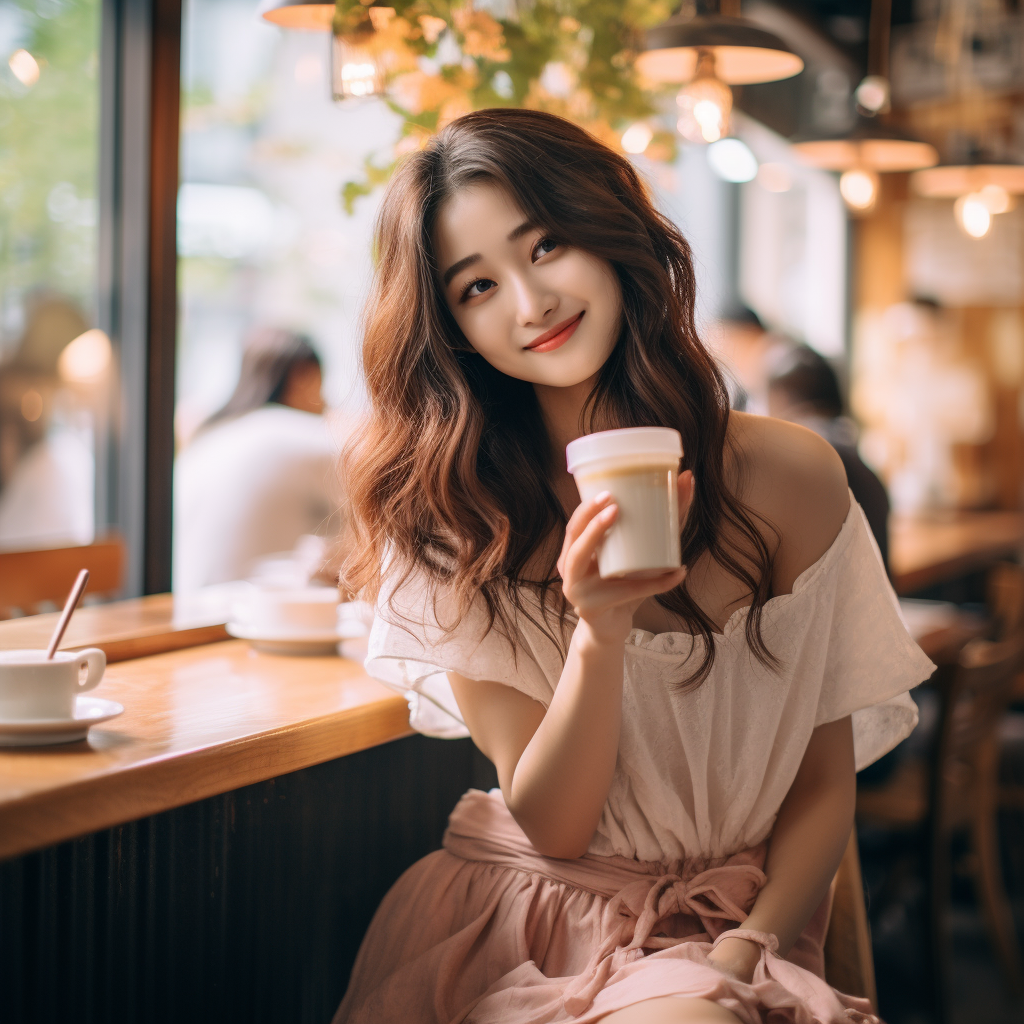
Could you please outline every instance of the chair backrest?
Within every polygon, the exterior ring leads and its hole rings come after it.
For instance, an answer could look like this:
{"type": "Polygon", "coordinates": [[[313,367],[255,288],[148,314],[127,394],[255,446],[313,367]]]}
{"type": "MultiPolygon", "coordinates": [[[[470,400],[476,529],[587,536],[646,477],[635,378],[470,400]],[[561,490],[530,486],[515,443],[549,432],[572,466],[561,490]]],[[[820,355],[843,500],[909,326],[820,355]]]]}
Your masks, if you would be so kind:
{"type": "Polygon", "coordinates": [[[999,562],[990,569],[986,578],[986,606],[994,624],[994,640],[1005,640],[1024,631],[1024,566],[1009,562],[999,562]]]}
{"type": "Polygon", "coordinates": [[[832,911],[824,947],[826,978],[830,985],[845,993],[866,998],[877,1011],[877,998],[871,941],[856,839],[855,829],[851,834],[834,882],[832,911]]]}
{"type": "Polygon", "coordinates": [[[125,557],[125,545],[120,537],[112,536],[89,545],[21,551],[0,551],[0,619],[9,618],[15,609],[27,614],[33,614],[41,603],[48,602],[59,606],[64,603],[78,573],[83,567],[91,572],[86,594],[105,596],[114,595],[123,585],[125,557]]]}
{"type": "Polygon", "coordinates": [[[996,742],[999,723],[1013,697],[1014,686],[1024,658],[1024,635],[1018,630],[1007,639],[996,642],[980,639],[971,640],[962,650],[956,666],[946,673],[936,673],[936,682],[944,690],[944,704],[940,724],[937,752],[939,768],[933,780],[932,806],[948,817],[947,825],[969,817],[971,802],[977,798],[974,788],[978,768],[990,758],[996,742]]]}

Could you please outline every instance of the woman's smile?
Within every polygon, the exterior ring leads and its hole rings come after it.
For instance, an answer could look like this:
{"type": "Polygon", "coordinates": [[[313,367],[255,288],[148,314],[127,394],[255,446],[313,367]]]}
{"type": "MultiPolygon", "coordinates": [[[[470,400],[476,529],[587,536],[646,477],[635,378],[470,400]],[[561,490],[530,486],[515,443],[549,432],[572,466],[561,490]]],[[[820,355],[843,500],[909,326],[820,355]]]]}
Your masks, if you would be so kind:
{"type": "Polygon", "coordinates": [[[564,321],[538,337],[531,343],[525,347],[527,351],[536,352],[549,352],[559,348],[569,340],[582,320],[585,310],[575,316],[564,321]]]}

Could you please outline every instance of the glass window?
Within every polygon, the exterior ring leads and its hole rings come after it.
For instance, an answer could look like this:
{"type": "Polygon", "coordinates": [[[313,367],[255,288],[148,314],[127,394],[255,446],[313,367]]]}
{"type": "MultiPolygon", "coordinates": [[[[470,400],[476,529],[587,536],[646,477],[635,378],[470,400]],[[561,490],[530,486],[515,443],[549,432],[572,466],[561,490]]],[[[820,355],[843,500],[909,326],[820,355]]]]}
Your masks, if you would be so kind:
{"type": "Polygon", "coordinates": [[[0,548],[30,548],[92,542],[95,533],[96,449],[106,430],[112,357],[109,339],[97,329],[98,195],[100,86],[99,67],[101,0],[0,0],[0,411],[0,548]]]}
{"type": "Polygon", "coordinates": [[[341,202],[345,181],[362,176],[363,160],[376,153],[377,164],[389,164],[399,122],[381,100],[335,104],[329,85],[330,34],[283,30],[260,19],[258,0],[185,0],[183,16],[181,136],[181,182],[178,202],[179,316],[176,391],[175,541],[173,583],[176,594],[250,575],[260,557],[295,549],[303,534],[328,534],[336,525],[336,497],[329,489],[334,466],[313,459],[319,429],[334,452],[345,430],[339,413],[350,414],[361,401],[358,368],[359,316],[370,273],[370,237],[378,195],[359,200],[350,216],[341,202]],[[299,380],[286,395],[283,379],[269,382],[266,372],[247,377],[238,393],[243,351],[263,344],[300,352],[295,334],[305,337],[322,362],[322,393],[328,408],[320,426],[285,409],[309,412],[319,400],[319,383],[299,380]],[[281,494],[273,495],[274,481],[292,494],[291,512],[283,511],[281,494]],[[302,509],[296,508],[295,489],[307,488],[302,509]],[[227,415],[218,415],[234,393],[227,415]],[[269,450],[264,428],[275,442],[269,450]]]}

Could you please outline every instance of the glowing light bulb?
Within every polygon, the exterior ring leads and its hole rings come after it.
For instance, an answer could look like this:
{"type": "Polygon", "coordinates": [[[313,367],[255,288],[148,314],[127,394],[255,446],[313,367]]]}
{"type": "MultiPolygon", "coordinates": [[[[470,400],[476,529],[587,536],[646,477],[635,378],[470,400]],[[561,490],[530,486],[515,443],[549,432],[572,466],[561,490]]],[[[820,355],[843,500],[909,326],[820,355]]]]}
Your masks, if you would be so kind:
{"type": "Polygon", "coordinates": [[[890,86],[888,80],[881,76],[871,75],[864,78],[856,88],[854,95],[857,107],[860,112],[870,116],[887,112],[890,106],[890,86]]]}
{"type": "Polygon", "coordinates": [[[9,57],[8,64],[15,77],[25,86],[31,88],[40,78],[40,67],[36,59],[26,49],[18,49],[9,57]]]}
{"type": "Polygon", "coordinates": [[[334,98],[338,100],[366,98],[384,92],[384,78],[383,69],[380,62],[370,48],[337,36],[333,38],[332,55],[332,81],[334,98]]]}
{"type": "Polygon", "coordinates": [[[111,344],[107,335],[101,329],[91,329],[78,336],[65,347],[58,358],[58,371],[62,379],[72,383],[89,383],[97,381],[103,377],[107,370],[111,361],[111,344]]]}
{"type": "Polygon", "coordinates": [[[621,142],[624,151],[631,154],[642,154],[647,148],[653,138],[653,131],[650,126],[642,122],[637,122],[630,126],[622,135],[621,142]]]}
{"type": "Polygon", "coordinates": [[[732,106],[732,93],[730,87],[715,76],[715,54],[710,50],[700,50],[695,77],[677,94],[677,101],[680,111],[677,128],[681,135],[689,141],[700,143],[716,142],[728,133],[729,122],[732,106]]]}
{"type": "Polygon", "coordinates": [[[874,172],[860,168],[856,168],[844,172],[840,178],[839,185],[840,192],[848,207],[859,213],[865,213],[873,207],[878,195],[879,183],[878,175],[874,172]]]}
{"type": "Polygon", "coordinates": [[[974,192],[959,197],[954,204],[954,214],[961,228],[972,238],[979,239],[985,236],[990,230],[992,221],[992,213],[982,193],[974,192]]]}

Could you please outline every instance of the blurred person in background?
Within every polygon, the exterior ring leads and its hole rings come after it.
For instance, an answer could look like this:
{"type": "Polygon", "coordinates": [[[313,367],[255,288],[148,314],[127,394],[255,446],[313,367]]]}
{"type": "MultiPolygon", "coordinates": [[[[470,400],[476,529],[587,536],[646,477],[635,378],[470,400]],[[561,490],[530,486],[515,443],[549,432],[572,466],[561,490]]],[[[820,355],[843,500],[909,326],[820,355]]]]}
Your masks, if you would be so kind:
{"type": "Polygon", "coordinates": [[[190,594],[206,586],[246,578],[262,558],[292,550],[301,537],[331,530],[338,503],[332,484],[337,453],[324,414],[321,362],[308,337],[282,329],[266,328],[253,333],[245,347],[239,381],[229,401],[202,425],[176,462],[174,484],[173,590],[178,595],[190,594]]]}
{"type": "Polygon", "coordinates": [[[29,298],[25,330],[12,357],[0,363],[0,549],[28,549],[92,543],[95,530],[95,464],[93,448],[97,412],[103,401],[92,401],[103,392],[110,358],[109,343],[103,334],[105,362],[93,360],[92,373],[86,379],[73,373],[76,355],[93,341],[86,316],[71,297],[41,289],[29,298]]]}
{"type": "Polygon", "coordinates": [[[855,424],[844,415],[844,404],[836,372],[826,359],[807,345],[794,345],[775,355],[769,366],[767,399],[769,415],[805,426],[829,441],[842,460],[851,491],[865,513],[888,573],[888,523],[890,504],[885,487],[879,478],[862,460],[857,449],[857,432],[855,424]]]}
{"type": "Polygon", "coordinates": [[[735,410],[762,414],[766,412],[765,378],[764,371],[767,355],[779,341],[778,337],[767,330],[756,312],[741,304],[719,320],[709,338],[709,344],[716,353],[728,387],[731,407],[735,410]]]}

